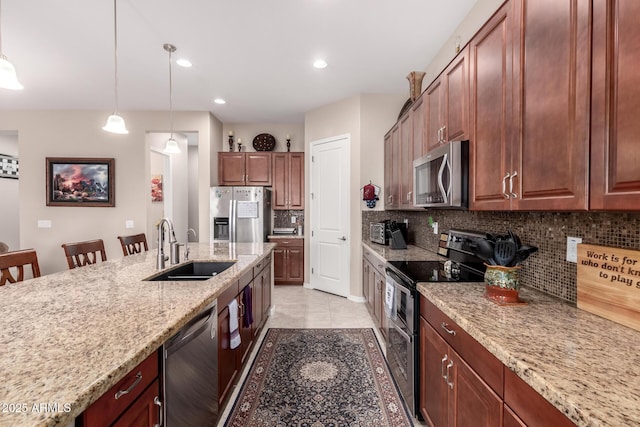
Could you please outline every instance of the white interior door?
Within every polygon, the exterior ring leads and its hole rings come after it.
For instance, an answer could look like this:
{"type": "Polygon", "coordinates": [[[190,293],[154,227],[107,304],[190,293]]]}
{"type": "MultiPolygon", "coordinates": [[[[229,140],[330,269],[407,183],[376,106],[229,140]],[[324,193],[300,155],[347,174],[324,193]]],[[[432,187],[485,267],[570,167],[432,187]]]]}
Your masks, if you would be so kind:
{"type": "Polygon", "coordinates": [[[310,278],[312,288],[347,297],[349,293],[350,240],[349,207],[348,199],[350,167],[350,137],[347,135],[311,142],[311,211],[312,231],[310,247],[312,272],[310,278]]]}

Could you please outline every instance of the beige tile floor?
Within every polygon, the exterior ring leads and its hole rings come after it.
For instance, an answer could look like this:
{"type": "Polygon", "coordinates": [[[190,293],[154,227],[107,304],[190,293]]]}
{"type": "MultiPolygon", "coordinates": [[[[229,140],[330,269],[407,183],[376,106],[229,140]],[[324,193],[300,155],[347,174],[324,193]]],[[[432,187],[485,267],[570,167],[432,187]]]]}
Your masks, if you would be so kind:
{"type": "Polygon", "coordinates": [[[373,328],[384,352],[384,343],[371,318],[364,304],[351,301],[345,298],[314,290],[307,289],[300,286],[276,286],[272,295],[273,313],[269,318],[252,351],[250,358],[243,371],[237,385],[233,391],[228,404],[223,410],[218,427],[222,427],[231,410],[240,388],[251,366],[265,334],[268,328],[373,328]]]}

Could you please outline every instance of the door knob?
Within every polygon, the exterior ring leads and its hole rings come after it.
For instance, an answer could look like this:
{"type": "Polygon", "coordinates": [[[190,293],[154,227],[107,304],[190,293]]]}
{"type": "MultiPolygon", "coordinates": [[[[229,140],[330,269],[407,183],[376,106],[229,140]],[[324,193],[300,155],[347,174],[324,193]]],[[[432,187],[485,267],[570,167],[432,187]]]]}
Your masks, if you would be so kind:
{"type": "Polygon", "coordinates": [[[345,236],[341,236],[343,237],[339,237],[338,239],[344,241],[346,241],[347,240],[345,236]]]}

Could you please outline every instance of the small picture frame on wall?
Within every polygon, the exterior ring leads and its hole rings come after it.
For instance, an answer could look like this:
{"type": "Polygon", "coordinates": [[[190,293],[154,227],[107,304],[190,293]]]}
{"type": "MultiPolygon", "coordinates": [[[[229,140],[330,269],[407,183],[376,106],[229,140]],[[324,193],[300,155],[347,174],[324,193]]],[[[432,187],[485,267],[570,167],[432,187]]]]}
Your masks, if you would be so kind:
{"type": "Polygon", "coordinates": [[[19,179],[19,166],[18,159],[19,158],[3,154],[0,154],[0,178],[19,179]]]}
{"type": "Polygon", "coordinates": [[[83,158],[50,157],[46,159],[46,206],[98,207],[115,207],[115,160],[111,158],[83,158]]]}

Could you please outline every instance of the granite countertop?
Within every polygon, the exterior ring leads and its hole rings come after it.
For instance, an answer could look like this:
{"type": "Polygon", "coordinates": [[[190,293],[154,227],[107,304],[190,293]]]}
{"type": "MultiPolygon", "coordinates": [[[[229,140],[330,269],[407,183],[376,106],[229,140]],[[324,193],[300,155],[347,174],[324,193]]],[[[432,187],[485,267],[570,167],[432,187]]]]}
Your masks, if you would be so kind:
{"type": "Polygon", "coordinates": [[[418,290],[515,373],[579,426],[640,426],[640,332],[631,329],[587,312],[535,290],[523,288],[520,293],[521,298],[530,304],[523,306],[501,307],[484,298],[484,283],[418,283],[418,290]]]}
{"type": "MultiPolygon", "coordinates": [[[[640,426],[640,332],[592,314],[560,300],[528,288],[522,288],[519,296],[530,304],[523,306],[501,307],[484,298],[484,283],[418,283],[418,291],[433,303],[521,378],[579,426],[640,426]]],[[[363,252],[369,250],[383,261],[445,259],[434,252],[411,246],[404,250],[394,250],[382,245],[363,243],[363,252]]]]}
{"type": "Polygon", "coordinates": [[[204,244],[190,244],[191,260],[238,260],[232,267],[210,280],[193,282],[147,282],[142,280],[155,274],[156,251],[152,251],[41,277],[23,282],[0,287],[0,410],[0,426],[65,426],[138,364],[156,350],[234,281],[276,247],[273,243],[204,244]],[[36,412],[32,409],[42,404],[58,405],[58,412],[36,412]],[[26,412],[15,412],[22,407],[26,412]]]}

